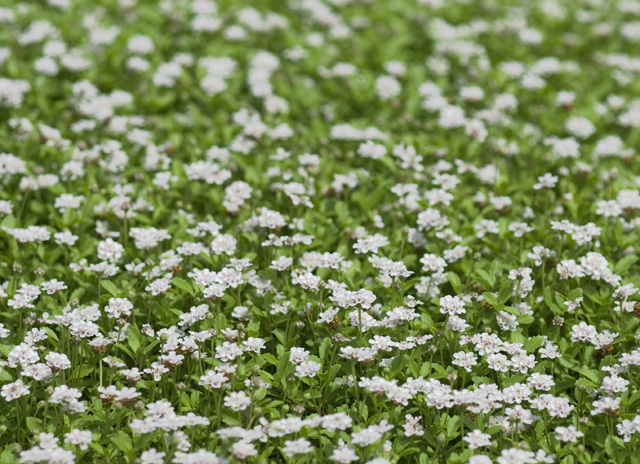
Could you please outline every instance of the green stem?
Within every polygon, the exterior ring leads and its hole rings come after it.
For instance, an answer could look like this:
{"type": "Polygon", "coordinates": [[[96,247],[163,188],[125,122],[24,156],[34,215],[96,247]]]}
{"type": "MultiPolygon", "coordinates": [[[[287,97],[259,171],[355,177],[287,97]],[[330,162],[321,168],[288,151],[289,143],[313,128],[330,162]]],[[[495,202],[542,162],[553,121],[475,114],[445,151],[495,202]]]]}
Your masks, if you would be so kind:
{"type": "Polygon", "coordinates": [[[358,306],[358,346],[362,348],[362,310],[359,304],[358,306]]]}

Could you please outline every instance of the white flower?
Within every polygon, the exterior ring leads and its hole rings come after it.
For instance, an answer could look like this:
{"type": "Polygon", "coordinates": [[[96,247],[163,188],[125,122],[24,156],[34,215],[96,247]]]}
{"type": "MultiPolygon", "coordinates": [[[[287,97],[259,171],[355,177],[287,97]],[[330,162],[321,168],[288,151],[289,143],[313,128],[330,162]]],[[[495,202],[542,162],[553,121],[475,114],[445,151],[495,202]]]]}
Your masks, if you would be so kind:
{"type": "Polygon", "coordinates": [[[281,257],[276,260],[271,261],[270,269],[278,270],[279,271],[283,271],[289,268],[293,263],[293,259],[289,257],[281,257]]]}
{"type": "Polygon", "coordinates": [[[467,442],[470,449],[476,449],[482,447],[491,445],[491,435],[483,433],[480,430],[476,429],[471,432],[465,435],[464,440],[467,442]]]}
{"type": "Polygon", "coordinates": [[[440,312],[443,314],[456,315],[460,315],[465,313],[464,302],[460,297],[447,295],[440,299],[440,312]]]}
{"type": "Polygon", "coordinates": [[[533,186],[534,190],[539,190],[545,188],[551,188],[555,187],[555,186],[558,181],[558,177],[553,175],[549,173],[547,173],[542,176],[538,176],[538,182],[533,186]]]}
{"type": "Polygon", "coordinates": [[[92,435],[91,431],[82,431],[78,429],[72,429],[71,431],[65,434],[65,442],[70,444],[79,446],[80,449],[84,450],[88,449],[89,444],[92,440],[92,435]]]}
{"type": "Polygon", "coordinates": [[[286,440],[282,449],[282,452],[289,457],[306,454],[312,451],[313,448],[308,440],[304,438],[302,438],[295,440],[286,440]]]}
{"type": "Polygon", "coordinates": [[[5,400],[9,402],[13,400],[30,394],[30,390],[29,386],[25,385],[21,379],[15,380],[15,382],[3,385],[0,390],[0,394],[5,400]]]}
{"type": "Polygon", "coordinates": [[[247,409],[251,403],[251,400],[243,390],[239,392],[232,392],[224,398],[224,406],[229,408],[235,411],[241,411],[247,409]]]}
{"type": "Polygon", "coordinates": [[[110,238],[109,238],[98,243],[98,258],[110,262],[117,262],[121,258],[124,248],[122,245],[110,238]]]}
{"type": "Polygon", "coordinates": [[[579,438],[583,437],[585,435],[579,431],[573,426],[566,427],[555,427],[556,438],[563,442],[577,442],[579,438]]]}
{"type": "Polygon", "coordinates": [[[376,81],[375,85],[378,96],[383,100],[388,100],[392,98],[397,97],[400,93],[402,89],[401,85],[395,77],[391,76],[380,76],[376,81]]]}

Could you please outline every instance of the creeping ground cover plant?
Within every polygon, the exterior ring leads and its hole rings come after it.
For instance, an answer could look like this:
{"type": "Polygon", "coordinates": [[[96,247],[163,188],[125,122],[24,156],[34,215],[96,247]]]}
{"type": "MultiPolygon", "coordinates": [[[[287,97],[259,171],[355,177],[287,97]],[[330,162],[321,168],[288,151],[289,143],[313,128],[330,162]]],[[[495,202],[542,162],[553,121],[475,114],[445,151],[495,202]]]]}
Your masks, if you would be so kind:
{"type": "Polygon", "coordinates": [[[0,5],[0,464],[149,464],[296,463],[429,464],[640,463],[640,0],[4,0],[0,5]]]}

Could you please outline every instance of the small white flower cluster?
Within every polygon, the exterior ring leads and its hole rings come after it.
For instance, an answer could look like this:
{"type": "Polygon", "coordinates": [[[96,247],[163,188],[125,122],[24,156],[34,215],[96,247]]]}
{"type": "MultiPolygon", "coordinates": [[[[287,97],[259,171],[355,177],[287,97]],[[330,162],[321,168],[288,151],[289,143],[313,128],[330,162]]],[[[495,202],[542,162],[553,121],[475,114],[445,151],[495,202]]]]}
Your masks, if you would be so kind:
{"type": "Polygon", "coordinates": [[[640,61],[633,53],[640,40],[638,2],[483,2],[479,0],[397,0],[393,2],[310,0],[254,5],[251,1],[162,0],[155,5],[136,0],[81,5],[71,0],[49,0],[38,6],[10,0],[0,8],[0,148],[0,369],[0,425],[0,457],[21,463],[122,462],[193,464],[296,461],[381,464],[435,460],[465,463],[631,462],[640,437],[640,419],[634,410],[640,384],[635,374],[640,363],[636,319],[640,317],[637,240],[640,232],[640,174],[637,157],[640,100],[635,93],[640,61]]]}

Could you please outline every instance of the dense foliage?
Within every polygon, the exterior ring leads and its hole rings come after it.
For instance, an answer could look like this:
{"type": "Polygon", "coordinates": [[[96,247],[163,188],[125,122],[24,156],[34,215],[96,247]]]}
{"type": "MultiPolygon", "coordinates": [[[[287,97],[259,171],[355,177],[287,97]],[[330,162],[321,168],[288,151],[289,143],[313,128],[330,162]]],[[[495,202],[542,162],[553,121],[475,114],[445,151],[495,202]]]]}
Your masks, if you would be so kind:
{"type": "Polygon", "coordinates": [[[22,2],[7,0],[0,13],[0,462],[184,464],[310,462],[502,464],[640,462],[639,300],[640,142],[640,2],[633,0],[262,0],[45,0],[22,2]]]}

